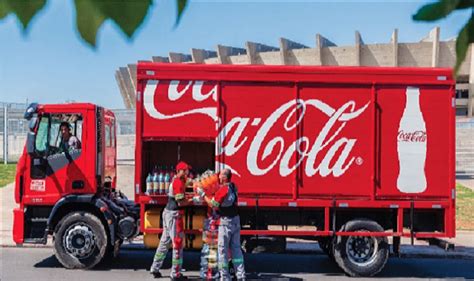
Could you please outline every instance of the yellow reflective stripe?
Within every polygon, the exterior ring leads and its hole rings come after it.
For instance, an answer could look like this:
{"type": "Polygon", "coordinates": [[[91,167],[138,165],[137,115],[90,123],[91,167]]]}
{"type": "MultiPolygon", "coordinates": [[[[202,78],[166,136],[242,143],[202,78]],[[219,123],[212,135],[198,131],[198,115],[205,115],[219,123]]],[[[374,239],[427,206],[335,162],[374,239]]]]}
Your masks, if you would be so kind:
{"type": "Polygon", "coordinates": [[[220,206],[219,202],[217,202],[214,198],[211,200],[211,204],[215,207],[219,207],[220,206]]]}
{"type": "Polygon", "coordinates": [[[239,264],[242,264],[244,262],[243,258],[239,258],[237,259],[232,259],[233,264],[237,264],[235,265],[239,264]]]}
{"type": "Polygon", "coordinates": [[[163,253],[159,252],[155,254],[154,259],[157,260],[162,260],[167,256],[163,253]]]}
{"type": "Polygon", "coordinates": [[[184,199],[184,194],[182,193],[177,194],[175,196],[175,200],[179,200],[177,201],[184,199]]]}
{"type": "Polygon", "coordinates": [[[183,259],[172,259],[172,264],[175,265],[179,265],[177,264],[181,265],[183,263],[183,259]]]}

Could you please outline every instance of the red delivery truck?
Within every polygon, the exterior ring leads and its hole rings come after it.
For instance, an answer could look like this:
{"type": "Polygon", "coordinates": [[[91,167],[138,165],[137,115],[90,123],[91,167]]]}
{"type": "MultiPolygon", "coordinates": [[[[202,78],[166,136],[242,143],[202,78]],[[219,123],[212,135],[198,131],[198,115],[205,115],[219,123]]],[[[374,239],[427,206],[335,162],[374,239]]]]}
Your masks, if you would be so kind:
{"type": "MultiPolygon", "coordinates": [[[[156,247],[161,229],[160,214],[167,201],[165,190],[175,164],[182,159],[191,165],[195,174],[210,169],[230,168],[238,188],[243,240],[247,249],[258,248],[284,249],[287,237],[316,240],[349,276],[371,276],[383,270],[390,252],[399,253],[401,238],[425,239],[434,244],[443,244],[442,238],[455,237],[455,124],[454,81],[450,69],[420,68],[331,67],[171,64],[140,62],[137,67],[135,172],[134,201],[129,200],[116,189],[116,151],[115,118],[111,111],[89,104],[31,105],[25,114],[31,125],[24,154],[18,164],[15,196],[19,206],[14,212],[14,239],[16,243],[46,243],[48,236],[53,235],[55,254],[66,268],[91,268],[109,254],[116,253],[122,242],[143,233],[145,247],[156,247]],[[83,147],[64,150],[58,142],[59,126],[69,121],[71,133],[80,139],[83,147]]],[[[202,225],[205,214],[205,206],[191,206],[186,209],[186,247],[200,249],[202,225]]]]}

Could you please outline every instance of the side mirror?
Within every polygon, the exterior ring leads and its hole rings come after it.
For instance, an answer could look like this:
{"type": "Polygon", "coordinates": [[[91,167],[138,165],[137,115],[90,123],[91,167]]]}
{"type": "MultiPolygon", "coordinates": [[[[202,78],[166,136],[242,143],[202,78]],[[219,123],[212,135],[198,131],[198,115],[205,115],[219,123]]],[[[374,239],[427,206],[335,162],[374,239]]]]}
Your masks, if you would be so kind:
{"type": "Polygon", "coordinates": [[[36,153],[35,144],[36,140],[36,136],[34,132],[31,131],[27,133],[27,137],[26,144],[27,153],[30,155],[35,155],[36,153]]]}
{"type": "Polygon", "coordinates": [[[38,118],[36,114],[34,114],[32,118],[29,121],[29,128],[30,132],[34,132],[35,130],[36,125],[38,121],[38,118]]]}
{"type": "Polygon", "coordinates": [[[36,113],[32,115],[29,120],[29,131],[27,134],[27,139],[26,144],[27,152],[29,155],[33,155],[36,154],[35,144],[36,140],[35,128],[37,124],[38,118],[36,113]]]}
{"type": "Polygon", "coordinates": [[[31,103],[26,110],[24,114],[24,118],[29,121],[38,110],[38,104],[36,103],[31,103]]]}

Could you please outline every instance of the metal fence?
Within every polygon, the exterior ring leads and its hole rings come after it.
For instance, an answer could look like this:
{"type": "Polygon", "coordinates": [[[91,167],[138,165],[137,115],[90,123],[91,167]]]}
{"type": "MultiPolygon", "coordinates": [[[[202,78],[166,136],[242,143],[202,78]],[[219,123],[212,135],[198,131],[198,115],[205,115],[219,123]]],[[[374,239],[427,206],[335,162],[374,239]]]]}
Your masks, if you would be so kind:
{"type": "Polygon", "coordinates": [[[1,117],[0,118],[0,145],[1,143],[0,155],[4,163],[17,161],[21,154],[26,137],[26,133],[28,130],[28,122],[22,118],[27,106],[26,104],[20,103],[10,103],[0,102],[1,117]]]}
{"type": "Polygon", "coordinates": [[[23,115],[27,106],[26,104],[14,103],[6,103],[0,102],[1,115],[0,120],[0,130],[2,137],[5,131],[5,124],[8,129],[8,135],[15,135],[27,133],[28,123],[23,119],[23,115]],[[5,123],[5,114],[7,114],[7,123],[5,123]]]}
{"type": "MultiPolygon", "coordinates": [[[[27,107],[27,104],[17,103],[12,103],[0,102],[0,157],[4,163],[17,161],[21,155],[25,143],[28,130],[28,122],[22,117],[27,107]]],[[[113,110],[116,116],[117,128],[117,134],[119,138],[126,135],[135,135],[135,111],[126,109],[116,109],[118,110],[113,110]]]]}
{"type": "Polygon", "coordinates": [[[117,134],[120,135],[134,135],[135,133],[135,110],[131,109],[115,109],[113,111],[116,117],[117,129],[117,134]]]}

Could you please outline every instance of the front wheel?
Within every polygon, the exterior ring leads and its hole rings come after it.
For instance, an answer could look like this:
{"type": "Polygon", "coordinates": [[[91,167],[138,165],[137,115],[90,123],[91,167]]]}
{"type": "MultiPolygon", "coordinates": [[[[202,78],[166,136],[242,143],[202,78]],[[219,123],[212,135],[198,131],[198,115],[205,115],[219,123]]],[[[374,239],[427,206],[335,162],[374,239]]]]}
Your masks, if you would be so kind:
{"type": "Polygon", "coordinates": [[[54,236],[54,253],[58,260],[65,268],[72,269],[90,269],[99,263],[105,256],[107,248],[107,236],[104,225],[95,215],[85,212],[74,212],[65,216],[59,223],[54,236]]]}
{"type": "MultiPolygon", "coordinates": [[[[334,248],[334,259],[340,267],[348,275],[354,277],[360,276],[365,277],[373,276],[381,271],[387,262],[389,255],[389,246],[387,237],[348,236],[338,236],[334,248]]],[[[343,229],[348,232],[356,232],[360,231],[369,232],[384,232],[383,228],[376,222],[369,220],[352,220],[345,224],[343,229]]]]}

